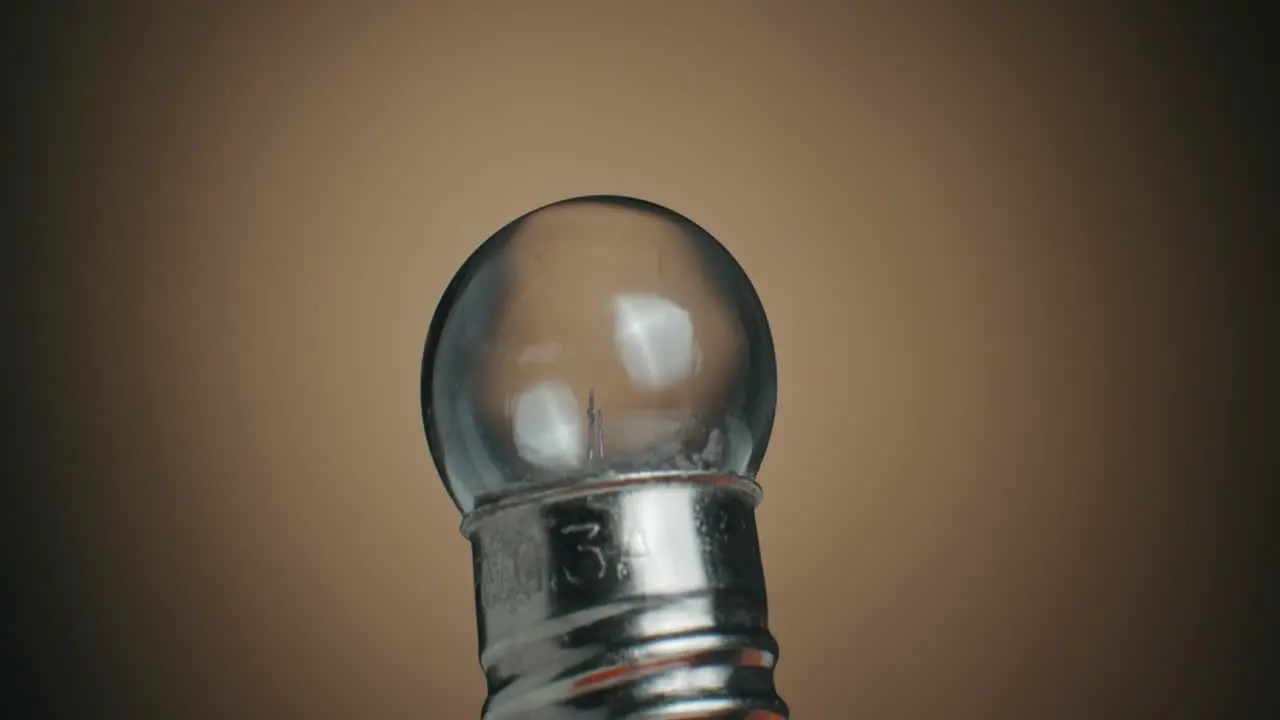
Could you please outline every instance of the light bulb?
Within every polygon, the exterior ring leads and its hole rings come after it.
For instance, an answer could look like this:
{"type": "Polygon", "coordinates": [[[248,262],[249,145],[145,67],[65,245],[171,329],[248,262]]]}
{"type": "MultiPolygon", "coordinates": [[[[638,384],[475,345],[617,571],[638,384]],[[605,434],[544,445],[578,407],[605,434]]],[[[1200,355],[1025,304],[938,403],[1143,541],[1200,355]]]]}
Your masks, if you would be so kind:
{"type": "Polygon", "coordinates": [[[607,720],[615,718],[784,719],[788,712],[772,683],[778,647],[767,628],[767,604],[754,513],[762,494],[755,478],[771,434],[776,401],[776,363],[770,331],[757,292],[730,253],[701,227],[671,210],[628,197],[592,196],[563,201],[531,211],[495,233],[472,254],[446,290],[429,329],[422,374],[422,404],[427,438],[438,471],[464,517],[461,529],[473,545],[480,658],[488,683],[484,720],[607,720]]]}

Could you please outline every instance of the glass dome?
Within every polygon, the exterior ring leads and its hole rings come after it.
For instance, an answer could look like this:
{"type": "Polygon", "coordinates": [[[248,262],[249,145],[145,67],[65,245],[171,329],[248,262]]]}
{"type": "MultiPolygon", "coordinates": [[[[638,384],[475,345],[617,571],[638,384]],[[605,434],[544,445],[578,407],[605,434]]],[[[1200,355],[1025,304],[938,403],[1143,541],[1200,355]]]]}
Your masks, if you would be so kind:
{"type": "Polygon", "coordinates": [[[554,203],[521,216],[488,239],[468,259],[447,288],[432,320],[424,356],[421,392],[426,434],[438,471],[462,512],[529,489],[638,476],[713,474],[754,480],[771,435],[776,400],[776,359],[765,314],[751,282],[729,252],[701,227],[675,212],[644,201],[614,196],[591,196],[554,203]]]}

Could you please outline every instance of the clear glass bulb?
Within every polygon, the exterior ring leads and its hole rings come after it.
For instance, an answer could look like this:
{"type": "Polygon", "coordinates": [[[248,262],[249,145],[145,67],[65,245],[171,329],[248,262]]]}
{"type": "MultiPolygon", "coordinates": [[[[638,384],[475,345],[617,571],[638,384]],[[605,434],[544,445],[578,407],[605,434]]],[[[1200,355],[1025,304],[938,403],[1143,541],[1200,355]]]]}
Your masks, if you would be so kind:
{"type": "Polygon", "coordinates": [[[704,229],[675,212],[644,201],[614,196],[591,196],[562,201],[530,212],[501,229],[478,248],[453,279],[432,322],[424,358],[422,396],[426,433],[438,470],[463,513],[524,490],[619,478],[703,474],[725,475],[754,481],[772,430],[776,397],[776,361],[766,316],[751,282],[729,252],[704,229]]]}

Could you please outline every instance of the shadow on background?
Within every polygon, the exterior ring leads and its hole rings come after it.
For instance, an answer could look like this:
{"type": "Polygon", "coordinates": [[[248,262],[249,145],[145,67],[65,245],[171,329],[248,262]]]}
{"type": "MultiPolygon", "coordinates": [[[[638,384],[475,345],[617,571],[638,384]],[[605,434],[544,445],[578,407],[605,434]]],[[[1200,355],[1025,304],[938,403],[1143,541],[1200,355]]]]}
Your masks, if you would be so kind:
{"type": "Polygon", "coordinates": [[[1249,394],[1262,241],[1274,238],[1262,174],[1276,124],[1261,114],[1263,22],[1227,11],[1132,13],[1107,4],[1050,11],[1031,4],[692,3],[673,6],[597,3],[171,4],[5,3],[6,71],[15,79],[9,262],[18,338],[8,353],[10,458],[5,619],[16,717],[475,718],[480,705],[468,551],[422,440],[416,389],[422,341],[439,292],[472,248],[509,219],[555,198],[602,192],[640,196],[683,212],[725,241],[757,283],[775,329],[783,387],[760,519],[783,693],[800,718],[1041,718],[1234,717],[1263,681],[1253,656],[1262,604],[1254,578],[1262,535],[1249,394]]]}

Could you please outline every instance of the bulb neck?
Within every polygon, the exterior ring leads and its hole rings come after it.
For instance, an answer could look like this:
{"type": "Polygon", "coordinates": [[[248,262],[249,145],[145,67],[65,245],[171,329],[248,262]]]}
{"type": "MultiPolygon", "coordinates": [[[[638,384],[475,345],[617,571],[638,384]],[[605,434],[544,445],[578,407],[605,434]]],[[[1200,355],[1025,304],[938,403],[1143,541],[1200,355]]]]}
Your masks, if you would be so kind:
{"type": "Polygon", "coordinates": [[[532,494],[478,510],[467,517],[462,528],[473,546],[481,663],[489,686],[483,720],[697,720],[787,720],[788,708],[775,692],[773,675],[779,647],[767,628],[767,602],[755,518],[760,489],[744,479],[696,475],[635,478],[532,494]]]}

